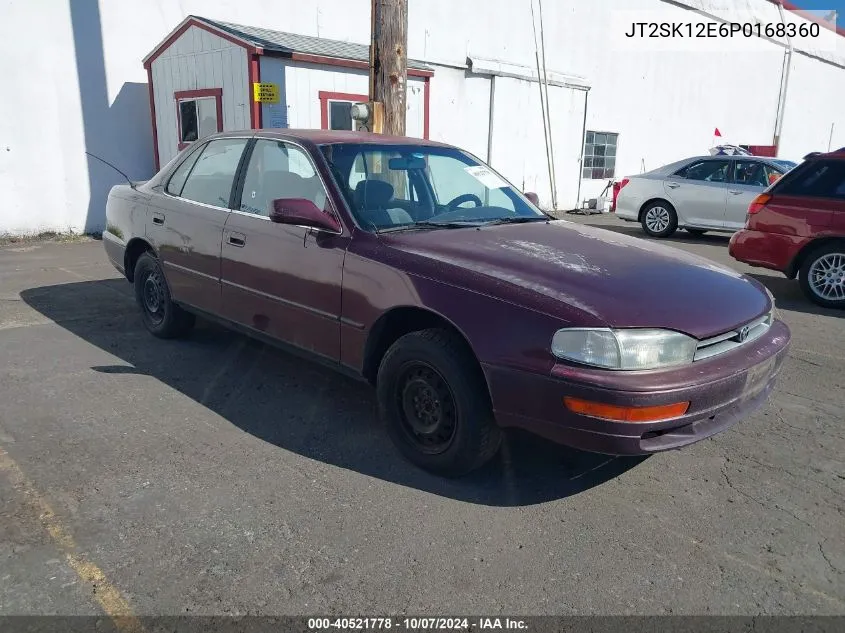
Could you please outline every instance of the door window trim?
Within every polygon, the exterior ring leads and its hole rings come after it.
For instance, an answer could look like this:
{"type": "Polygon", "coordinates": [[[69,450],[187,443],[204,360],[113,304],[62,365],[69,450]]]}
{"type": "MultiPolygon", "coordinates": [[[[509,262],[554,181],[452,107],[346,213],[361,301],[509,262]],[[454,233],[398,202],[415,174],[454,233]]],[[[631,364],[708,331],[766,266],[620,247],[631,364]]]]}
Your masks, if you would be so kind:
{"type": "Polygon", "coordinates": [[[317,229],[313,227],[298,225],[288,225],[335,235],[344,235],[345,224],[336,209],[330,191],[321,175],[314,158],[305,146],[287,138],[280,138],[269,136],[253,136],[249,145],[245,148],[233,187],[232,196],[230,200],[230,211],[242,215],[253,218],[262,218],[270,222],[270,217],[242,211],[240,209],[247,168],[257,141],[264,140],[275,142],[280,142],[294,146],[303,152],[316,175],[326,195],[326,204],[330,210],[323,209],[324,213],[331,215],[341,225],[341,230],[337,232],[326,229],[317,229]]]}
{"type": "MultiPolygon", "coordinates": [[[[726,182],[731,185],[735,185],[766,188],[770,184],[755,184],[741,183],[736,181],[736,166],[738,162],[750,162],[755,163],[761,166],[761,169],[769,168],[779,173],[782,177],[784,174],[783,170],[765,160],[756,160],[752,157],[731,157],[731,163],[729,168],[728,179],[726,182]]],[[[768,179],[768,175],[764,172],[764,176],[768,179]]]]}
{"type": "MultiPolygon", "coordinates": [[[[166,181],[162,190],[162,195],[185,202],[213,209],[222,210],[227,212],[232,210],[232,194],[245,156],[250,147],[250,142],[256,137],[252,136],[227,136],[203,139],[201,144],[196,142],[192,144],[198,149],[188,152],[184,160],[179,162],[167,176],[166,181]],[[188,199],[181,196],[176,196],[167,191],[167,187],[176,170],[197,151],[201,151],[209,144],[214,141],[223,140],[234,140],[241,139],[248,140],[242,153],[238,167],[235,174],[235,179],[230,190],[229,207],[224,207],[188,199]]],[[[186,182],[193,171],[193,167],[186,178],[186,182]]]]}
{"type": "Polygon", "coordinates": [[[720,158],[711,159],[701,158],[692,161],[677,170],[670,176],[684,179],[692,182],[696,182],[708,184],[723,185],[729,184],[733,171],[733,161],[731,157],[720,158]],[[712,181],[693,179],[688,178],[685,174],[681,176],[681,172],[684,172],[691,167],[700,163],[710,163],[721,162],[724,161],[728,162],[728,168],[725,175],[725,180],[721,181],[712,181]]]}

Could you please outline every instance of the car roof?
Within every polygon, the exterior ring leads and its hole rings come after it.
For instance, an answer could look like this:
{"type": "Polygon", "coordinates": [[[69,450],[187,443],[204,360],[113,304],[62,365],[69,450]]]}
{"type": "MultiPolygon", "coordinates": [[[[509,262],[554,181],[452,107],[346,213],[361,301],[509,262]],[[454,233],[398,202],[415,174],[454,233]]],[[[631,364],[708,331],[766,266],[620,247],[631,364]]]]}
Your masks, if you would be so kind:
{"type": "Polygon", "coordinates": [[[213,137],[225,137],[249,135],[264,138],[273,138],[306,141],[319,145],[345,143],[405,145],[453,147],[450,145],[425,139],[403,136],[398,136],[346,130],[297,129],[282,128],[247,130],[224,132],[213,135],[213,137]]]}
{"type": "Polygon", "coordinates": [[[832,159],[837,159],[841,160],[845,159],[845,147],[828,152],[812,152],[804,157],[805,160],[832,159]]]}
{"type": "Polygon", "coordinates": [[[772,157],[753,155],[731,155],[724,154],[720,155],[705,155],[692,157],[685,160],[719,160],[730,159],[753,160],[761,161],[782,160],[785,160],[772,157]]]}

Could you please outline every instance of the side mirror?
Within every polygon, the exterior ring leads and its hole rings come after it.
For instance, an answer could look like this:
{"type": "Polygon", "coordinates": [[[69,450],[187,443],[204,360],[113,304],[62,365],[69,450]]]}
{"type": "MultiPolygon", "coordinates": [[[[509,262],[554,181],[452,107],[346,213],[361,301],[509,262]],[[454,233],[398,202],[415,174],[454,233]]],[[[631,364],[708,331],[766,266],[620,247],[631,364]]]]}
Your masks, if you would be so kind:
{"type": "Polygon", "coordinates": [[[539,198],[537,194],[533,192],[525,192],[524,194],[526,198],[534,204],[534,205],[539,207],[539,198]]]}
{"type": "Polygon", "coordinates": [[[318,208],[311,200],[300,198],[282,198],[273,201],[269,217],[272,222],[282,224],[303,226],[337,233],[341,232],[341,225],[333,216],[318,208]]]}

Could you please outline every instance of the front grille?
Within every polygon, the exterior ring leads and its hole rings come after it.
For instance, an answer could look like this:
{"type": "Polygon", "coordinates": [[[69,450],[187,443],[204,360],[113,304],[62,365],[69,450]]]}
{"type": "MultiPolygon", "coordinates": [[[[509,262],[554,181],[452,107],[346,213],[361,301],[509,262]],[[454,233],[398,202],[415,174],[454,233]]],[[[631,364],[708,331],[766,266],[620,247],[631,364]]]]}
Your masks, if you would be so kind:
{"type": "Polygon", "coordinates": [[[726,352],[751,342],[764,334],[770,327],[773,321],[773,312],[769,313],[737,329],[706,339],[699,341],[693,361],[703,360],[726,352]]]}

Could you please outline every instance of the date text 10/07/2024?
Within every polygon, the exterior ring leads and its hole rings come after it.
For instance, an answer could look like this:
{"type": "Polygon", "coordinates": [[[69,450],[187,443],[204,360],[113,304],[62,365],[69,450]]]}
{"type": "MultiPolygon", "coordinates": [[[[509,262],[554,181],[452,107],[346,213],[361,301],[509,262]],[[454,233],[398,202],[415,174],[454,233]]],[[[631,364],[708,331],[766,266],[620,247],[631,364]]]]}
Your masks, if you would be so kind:
{"type": "Polygon", "coordinates": [[[404,617],[400,618],[380,617],[348,617],[346,618],[309,618],[307,624],[309,630],[317,631],[322,630],[388,630],[393,629],[419,631],[447,630],[454,631],[487,630],[527,630],[527,624],[523,619],[502,617],[457,618],[443,617],[404,617]]]}

